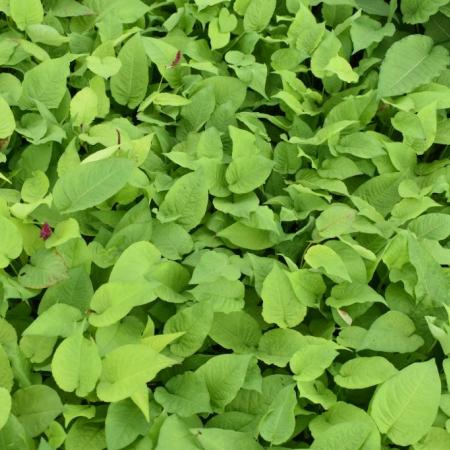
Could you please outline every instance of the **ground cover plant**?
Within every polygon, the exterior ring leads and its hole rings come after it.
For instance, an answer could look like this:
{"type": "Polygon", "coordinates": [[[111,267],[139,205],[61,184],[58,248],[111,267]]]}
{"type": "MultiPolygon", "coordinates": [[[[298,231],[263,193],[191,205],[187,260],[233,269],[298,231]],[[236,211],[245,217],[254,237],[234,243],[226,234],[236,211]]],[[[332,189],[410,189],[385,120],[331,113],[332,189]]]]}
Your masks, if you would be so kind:
{"type": "Polygon", "coordinates": [[[329,450],[450,449],[450,207],[450,121],[446,115],[450,104],[450,0],[80,0],[0,0],[0,450],[21,450],[277,450],[296,449],[329,450]]]}

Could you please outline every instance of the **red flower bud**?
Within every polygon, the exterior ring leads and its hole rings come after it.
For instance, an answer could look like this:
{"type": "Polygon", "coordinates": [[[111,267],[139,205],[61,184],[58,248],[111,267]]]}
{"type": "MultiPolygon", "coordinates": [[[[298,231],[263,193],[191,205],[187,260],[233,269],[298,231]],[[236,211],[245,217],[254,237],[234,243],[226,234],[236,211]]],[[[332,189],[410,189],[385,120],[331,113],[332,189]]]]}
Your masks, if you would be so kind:
{"type": "Polygon", "coordinates": [[[169,66],[170,68],[174,68],[175,67],[180,63],[182,55],[182,53],[181,51],[177,51],[175,57],[169,66]]]}
{"type": "Polygon", "coordinates": [[[53,232],[51,228],[48,223],[44,223],[41,227],[40,232],[40,238],[44,240],[46,240],[51,236],[53,232]]]}

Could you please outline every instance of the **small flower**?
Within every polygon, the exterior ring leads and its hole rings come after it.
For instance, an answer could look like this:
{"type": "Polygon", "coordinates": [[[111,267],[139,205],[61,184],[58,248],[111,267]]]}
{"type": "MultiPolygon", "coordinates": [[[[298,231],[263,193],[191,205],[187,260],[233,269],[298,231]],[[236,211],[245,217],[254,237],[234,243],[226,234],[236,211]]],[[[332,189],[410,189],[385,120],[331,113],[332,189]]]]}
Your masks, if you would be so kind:
{"type": "Polygon", "coordinates": [[[174,68],[180,63],[182,55],[182,52],[178,50],[175,56],[175,57],[168,67],[170,68],[174,68]]]}
{"type": "Polygon", "coordinates": [[[53,232],[51,228],[48,223],[44,223],[41,227],[40,232],[40,238],[44,240],[46,240],[51,236],[53,232]]]}

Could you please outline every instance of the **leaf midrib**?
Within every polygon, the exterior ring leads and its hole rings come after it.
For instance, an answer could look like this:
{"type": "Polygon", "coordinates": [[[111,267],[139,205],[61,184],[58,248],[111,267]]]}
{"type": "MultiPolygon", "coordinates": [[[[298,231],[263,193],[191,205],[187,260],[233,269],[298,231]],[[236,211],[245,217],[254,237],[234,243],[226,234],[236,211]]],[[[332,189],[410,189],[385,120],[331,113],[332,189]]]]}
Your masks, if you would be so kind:
{"type": "MultiPolygon", "coordinates": [[[[70,200],[72,206],[68,208],[62,212],[67,213],[73,212],[87,208],[83,203],[85,198],[89,198],[90,193],[98,188],[107,181],[116,177],[116,175],[122,171],[122,167],[118,165],[113,169],[107,172],[103,178],[98,179],[96,183],[86,190],[79,196],[74,200],[73,195],[68,195],[66,192],[65,186],[63,186],[63,190],[65,194],[70,200]],[[76,205],[73,201],[76,200],[76,205]]],[[[123,159],[121,163],[126,164],[128,160],[123,159]]],[[[125,185],[127,180],[123,180],[123,185],[125,185]]]]}
{"type": "Polygon", "coordinates": [[[390,88],[392,90],[416,69],[425,60],[431,56],[431,52],[429,50],[418,62],[401,76],[390,88]]]}

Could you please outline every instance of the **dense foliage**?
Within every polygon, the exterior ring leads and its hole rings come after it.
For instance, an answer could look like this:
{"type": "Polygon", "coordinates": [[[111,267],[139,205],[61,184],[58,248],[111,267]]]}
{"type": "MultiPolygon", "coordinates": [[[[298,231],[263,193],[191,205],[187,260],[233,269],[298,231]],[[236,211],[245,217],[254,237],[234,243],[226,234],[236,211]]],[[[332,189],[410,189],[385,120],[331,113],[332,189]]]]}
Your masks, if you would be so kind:
{"type": "Polygon", "coordinates": [[[0,450],[264,450],[300,449],[325,450],[450,449],[450,239],[450,121],[446,115],[450,104],[450,0],[0,0],[0,450]]]}

